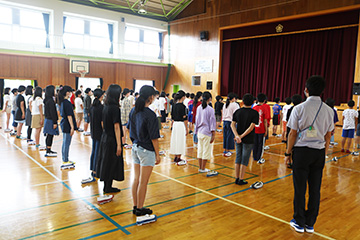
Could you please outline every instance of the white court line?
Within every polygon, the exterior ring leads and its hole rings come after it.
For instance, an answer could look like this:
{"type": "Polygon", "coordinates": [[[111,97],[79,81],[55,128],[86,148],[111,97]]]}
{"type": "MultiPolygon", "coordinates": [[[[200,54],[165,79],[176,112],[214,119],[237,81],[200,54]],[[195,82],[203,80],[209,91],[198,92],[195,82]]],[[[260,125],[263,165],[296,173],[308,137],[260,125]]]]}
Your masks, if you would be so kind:
{"type": "MultiPolygon", "coordinates": [[[[51,182],[36,184],[29,186],[31,187],[35,187],[45,185],[47,185],[59,183],[61,184],[61,182],[57,181],[53,181],[55,182],[51,182]]],[[[61,180],[64,182],[68,182],[70,180],[61,180]]]]}
{"type": "MultiPolygon", "coordinates": [[[[289,225],[289,222],[284,220],[268,214],[241,204],[228,199],[212,193],[199,188],[183,182],[176,179],[163,174],[155,171],[153,169],[153,172],[161,176],[169,179],[173,181],[177,182],[186,186],[194,189],[203,193],[210,195],[214,197],[230,203],[238,206],[248,210],[259,214],[272,219],[286,224],[289,225]]],[[[335,239],[322,234],[317,232],[312,233],[315,235],[317,235],[323,238],[331,240],[335,240],[335,239]]]]}
{"type": "Polygon", "coordinates": [[[264,154],[267,154],[277,156],[284,157],[284,155],[273,153],[265,151],[264,150],[264,154]]]}
{"type": "Polygon", "coordinates": [[[349,168],[341,167],[342,166],[330,165],[326,165],[329,167],[337,168],[342,170],[353,171],[351,172],[356,172],[360,173],[360,171],[358,170],[353,169],[349,168]]]}

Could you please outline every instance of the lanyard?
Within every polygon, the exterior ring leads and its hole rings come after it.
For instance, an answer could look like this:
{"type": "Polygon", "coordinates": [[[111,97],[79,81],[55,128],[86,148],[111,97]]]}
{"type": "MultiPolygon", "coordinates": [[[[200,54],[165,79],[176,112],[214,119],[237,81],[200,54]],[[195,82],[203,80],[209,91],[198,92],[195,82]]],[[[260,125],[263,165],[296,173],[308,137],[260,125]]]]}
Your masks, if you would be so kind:
{"type": "Polygon", "coordinates": [[[301,132],[305,131],[307,129],[312,130],[313,126],[315,122],[322,107],[323,103],[322,100],[319,108],[314,119],[312,123],[309,127],[307,127],[304,129],[299,132],[301,132]]]}

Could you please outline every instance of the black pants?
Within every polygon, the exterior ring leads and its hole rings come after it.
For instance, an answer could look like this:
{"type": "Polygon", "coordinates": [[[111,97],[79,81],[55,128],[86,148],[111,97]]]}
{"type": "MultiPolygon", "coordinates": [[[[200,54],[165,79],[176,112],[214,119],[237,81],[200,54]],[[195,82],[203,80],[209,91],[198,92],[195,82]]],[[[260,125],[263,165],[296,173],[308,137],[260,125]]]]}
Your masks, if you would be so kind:
{"type": "Polygon", "coordinates": [[[32,129],[29,125],[28,127],[27,132],[27,139],[30,140],[31,138],[32,133],[32,129]]]}
{"type": "Polygon", "coordinates": [[[253,157],[255,161],[257,161],[261,159],[263,155],[264,147],[264,141],[265,143],[264,136],[266,134],[255,134],[255,139],[253,151],[253,157]]]}
{"type": "Polygon", "coordinates": [[[323,170],[325,162],[325,149],[314,149],[306,147],[295,147],[293,151],[293,173],[294,195],[294,214],[293,216],[297,223],[298,224],[303,227],[306,225],[310,226],[314,226],[319,211],[320,197],[320,192],[322,177],[323,170]],[[305,210],[305,196],[307,188],[307,184],[309,187],[309,196],[307,210],[305,210]]]}

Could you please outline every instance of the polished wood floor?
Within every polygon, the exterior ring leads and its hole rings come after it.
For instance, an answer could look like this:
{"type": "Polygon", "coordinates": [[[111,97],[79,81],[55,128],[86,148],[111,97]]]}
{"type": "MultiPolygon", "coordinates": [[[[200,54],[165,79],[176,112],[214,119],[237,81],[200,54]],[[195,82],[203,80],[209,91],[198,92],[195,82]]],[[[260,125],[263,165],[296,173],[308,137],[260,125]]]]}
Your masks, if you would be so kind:
{"type": "MultiPolygon", "coordinates": [[[[103,182],[95,182],[82,186],[80,180],[89,176],[89,160],[91,149],[91,138],[75,133],[70,150],[70,159],[76,162],[76,170],[60,170],[61,156],[54,158],[44,158],[44,152],[36,151],[34,146],[27,146],[26,141],[18,140],[1,131],[0,138],[1,167],[0,172],[0,239],[145,239],[151,237],[151,239],[310,239],[360,239],[360,229],[357,225],[360,221],[360,157],[341,153],[339,147],[331,148],[324,171],[320,211],[314,234],[298,234],[287,224],[292,218],[292,208],[293,192],[291,170],[286,168],[283,162],[284,145],[275,137],[270,137],[266,144],[271,148],[263,154],[267,162],[260,166],[251,160],[246,174],[249,184],[261,179],[265,184],[262,189],[254,190],[246,186],[234,185],[234,155],[228,158],[222,157],[222,134],[218,132],[213,152],[214,157],[207,167],[219,171],[219,176],[208,178],[197,171],[196,150],[192,146],[191,134],[187,139],[187,154],[184,158],[188,160],[188,166],[175,166],[167,152],[160,165],[155,167],[151,177],[146,200],[146,205],[152,208],[159,220],[155,223],[139,226],[135,224],[136,218],[131,214],[132,203],[130,190],[132,175],[131,150],[125,150],[126,181],[113,183],[123,191],[116,194],[112,202],[102,205],[97,204],[96,197],[102,193],[103,182]],[[342,157],[337,163],[329,161],[335,156],[342,157]]],[[[165,138],[160,141],[162,150],[169,150],[170,130],[163,130],[165,138]]],[[[54,143],[54,151],[61,152],[62,136],[57,136],[54,143]]],[[[340,142],[340,129],[337,129],[336,141],[340,142]]],[[[2,114],[0,122],[3,127],[5,114],[2,114]]]]}

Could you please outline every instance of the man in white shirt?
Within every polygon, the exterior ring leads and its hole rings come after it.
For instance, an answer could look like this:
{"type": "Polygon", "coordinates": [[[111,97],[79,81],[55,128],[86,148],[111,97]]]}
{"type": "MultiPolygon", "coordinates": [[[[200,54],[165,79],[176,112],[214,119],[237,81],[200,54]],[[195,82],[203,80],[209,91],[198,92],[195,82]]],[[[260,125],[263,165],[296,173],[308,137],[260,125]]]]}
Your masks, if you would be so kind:
{"type": "Polygon", "coordinates": [[[190,99],[190,93],[186,93],[185,97],[186,95],[186,97],[183,102],[183,103],[186,107],[188,110],[188,106],[190,99]]]}
{"type": "Polygon", "coordinates": [[[81,93],[82,94],[80,90],[77,90],[75,93],[75,98],[74,102],[75,108],[76,122],[78,130],[78,132],[82,132],[84,130],[80,129],[80,127],[81,123],[83,119],[84,113],[83,109],[84,109],[83,101],[81,97],[81,93]]]}
{"type": "Polygon", "coordinates": [[[288,139],[288,145],[285,154],[285,160],[287,164],[291,163],[290,157],[292,154],[293,167],[294,203],[294,214],[290,224],[297,232],[314,232],[314,226],[319,211],[322,174],[325,163],[326,154],[328,149],[332,132],[334,128],[334,111],[321,100],[320,96],[323,92],[325,88],[325,80],[319,76],[312,76],[306,81],[305,94],[308,100],[294,107],[287,125],[291,129],[288,139]],[[309,190],[308,209],[305,211],[305,197],[307,186],[308,185],[309,190]]]}

